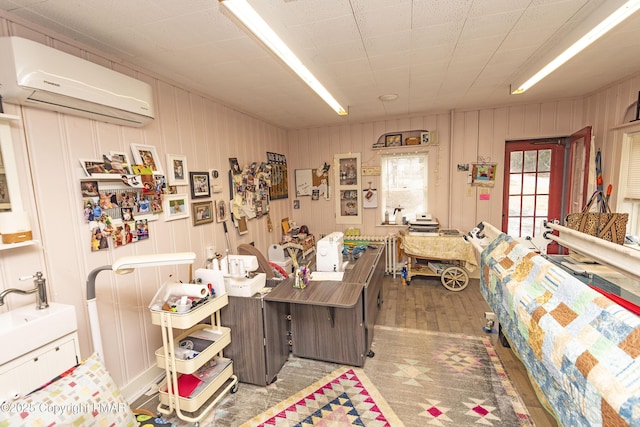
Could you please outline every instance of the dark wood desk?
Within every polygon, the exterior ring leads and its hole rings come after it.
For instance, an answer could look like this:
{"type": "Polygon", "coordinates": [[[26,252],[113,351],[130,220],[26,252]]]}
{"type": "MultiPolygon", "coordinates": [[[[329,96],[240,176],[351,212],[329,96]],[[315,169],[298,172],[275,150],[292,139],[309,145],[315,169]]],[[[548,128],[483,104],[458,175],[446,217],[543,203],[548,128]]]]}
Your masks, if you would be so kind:
{"type": "Polygon", "coordinates": [[[375,319],[382,301],[382,277],[384,273],[384,263],[380,262],[385,247],[381,245],[376,249],[368,248],[361,257],[348,265],[342,281],[310,281],[305,289],[293,288],[293,280],[289,279],[280,284],[264,297],[266,304],[288,304],[290,313],[291,349],[295,356],[328,361],[356,366],[363,366],[367,356],[373,356],[370,348],[373,337],[375,319]]]}

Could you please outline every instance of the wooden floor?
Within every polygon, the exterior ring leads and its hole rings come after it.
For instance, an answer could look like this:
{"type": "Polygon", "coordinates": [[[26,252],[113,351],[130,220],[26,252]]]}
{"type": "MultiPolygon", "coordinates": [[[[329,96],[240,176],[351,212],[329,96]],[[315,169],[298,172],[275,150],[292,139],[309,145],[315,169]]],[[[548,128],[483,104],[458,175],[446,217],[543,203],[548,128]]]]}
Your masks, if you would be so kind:
{"type": "MultiPolygon", "coordinates": [[[[471,279],[469,285],[463,291],[457,292],[448,291],[440,283],[439,278],[414,277],[409,286],[403,285],[399,277],[395,279],[388,275],[384,277],[383,290],[383,303],[375,323],[380,325],[473,335],[487,335],[482,329],[485,324],[484,315],[485,311],[491,311],[480,293],[478,279],[471,279]]],[[[555,419],[543,408],[531,386],[525,368],[510,349],[504,347],[498,342],[497,334],[491,334],[492,342],[504,365],[508,375],[522,398],[537,426],[557,426],[555,419]]]]}

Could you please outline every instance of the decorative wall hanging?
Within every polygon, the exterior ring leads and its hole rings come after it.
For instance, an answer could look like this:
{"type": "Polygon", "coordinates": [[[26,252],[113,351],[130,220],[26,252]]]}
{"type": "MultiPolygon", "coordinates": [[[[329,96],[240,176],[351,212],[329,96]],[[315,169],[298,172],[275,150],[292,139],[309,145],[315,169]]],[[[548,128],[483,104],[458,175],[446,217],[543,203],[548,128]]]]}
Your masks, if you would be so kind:
{"type": "Polygon", "coordinates": [[[369,188],[363,191],[363,208],[377,208],[378,204],[378,194],[377,189],[371,189],[371,182],[369,182],[369,188]]]}
{"type": "Polygon", "coordinates": [[[268,165],[270,166],[270,180],[269,195],[271,200],[275,200],[288,198],[288,178],[286,158],[284,155],[271,152],[267,152],[268,165]]]}
{"type": "Polygon", "coordinates": [[[329,181],[329,172],[330,166],[325,162],[322,168],[312,169],[312,180],[313,184],[312,191],[312,200],[319,200],[320,197],[322,197],[326,200],[330,200],[329,181]]]}
{"type": "Polygon", "coordinates": [[[474,163],[472,167],[472,186],[493,187],[495,183],[497,164],[495,163],[474,163]]]}

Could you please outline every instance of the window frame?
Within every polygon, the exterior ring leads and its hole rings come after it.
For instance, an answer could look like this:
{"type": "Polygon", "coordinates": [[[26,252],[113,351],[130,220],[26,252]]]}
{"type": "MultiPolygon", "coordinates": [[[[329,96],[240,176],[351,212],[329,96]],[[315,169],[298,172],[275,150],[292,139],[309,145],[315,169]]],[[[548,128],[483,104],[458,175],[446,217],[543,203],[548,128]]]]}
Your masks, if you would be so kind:
{"type": "MultiPolygon", "coordinates": [[[[421,210],[416,210],[415,213],[429,213],[429,207],[430,180],[429,173],[429,151],[419,151],[408,153],[393,152],[382,154],[380,157],[381,175],[380,179],[381,187],[379,198],[380,202],[379,216],[381,223],[385,224],[385,213],[389,211],[389,223],[395,225],[401,225],[403,221],[397,221],[394,212],[395,207],[388,204],[387,198],[389,189],[388,187],[389,179],[386,165],[388,161],[394,158],[423,158],[424,168],[423,181],[424,201],[424,205],[421,210]]],[[[404,211],[405,206],[400,206],[404,209],[398,214],[401,217],[408,215],[404,211]]]]}

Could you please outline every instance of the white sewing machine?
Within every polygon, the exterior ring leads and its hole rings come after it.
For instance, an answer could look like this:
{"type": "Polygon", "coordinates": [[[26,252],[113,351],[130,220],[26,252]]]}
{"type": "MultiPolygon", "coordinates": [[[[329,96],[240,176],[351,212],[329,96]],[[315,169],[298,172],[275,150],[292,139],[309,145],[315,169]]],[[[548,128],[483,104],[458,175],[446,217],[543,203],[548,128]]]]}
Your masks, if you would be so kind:
{"type": "Polygon", "coordinates": [[[342,253],[344,245],[344,234],[341,232],[333,232],[318,241],[316,249],[316,271],[333,272],[340,272],[344,271],[345,263],[343,259],[342,253]]]}
{"type": "Polygon", "coordinates": [[[256,293],[266,285],[266,273],[250,273],[258,269],[259,265],[256,257],[251,255],[229,255],[220,260],[219,266],[224,278],[225,289],[229,296],[250,297],[256,293]]]}

